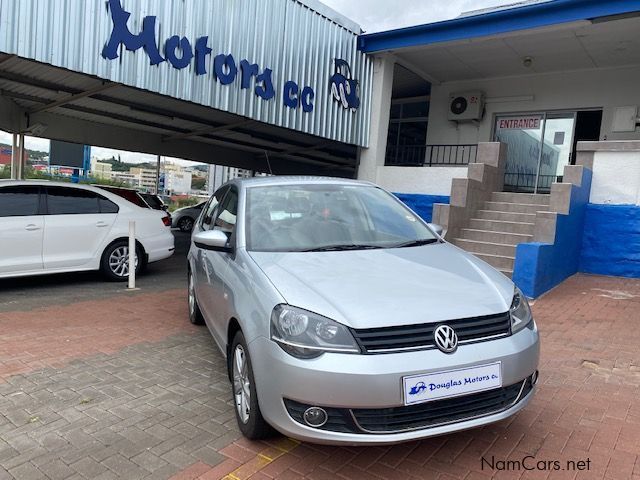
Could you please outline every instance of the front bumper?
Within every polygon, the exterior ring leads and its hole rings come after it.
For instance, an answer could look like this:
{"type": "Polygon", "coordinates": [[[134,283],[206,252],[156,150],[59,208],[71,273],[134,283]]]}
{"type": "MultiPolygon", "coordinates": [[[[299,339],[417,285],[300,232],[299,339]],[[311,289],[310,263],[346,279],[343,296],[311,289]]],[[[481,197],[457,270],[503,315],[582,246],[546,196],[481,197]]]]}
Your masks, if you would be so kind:
{"type": "Polygon", "coordinates": [[[520,384],[537,371],[539,356],[539,340],[537,331],[526,328],[520,332],[505,338],[460,346],[454,354],[448,355],[436,350],[371,355],[325,354],[316,359],[300,360],[289,355],[270,339],[259,337],[249,345],[260,406],[263,416],[275,428],[285,434],[298,439],[319,443],[360,445],[365,444],[386,444],[412,440],[476,427],[507,418],[523,408],[533,396],[534,388],[527,388],[515,403],[506,405],[504,409],[479,416],[471,414],[467,417],[446,424],[392,433],[385,432],[369,433],[362,431],[357,433],[334,431],[313,428],[294,420],[285,407],[285,399],[303,404],[340,409],[384,409],[404,406],[402,377],[486,364],[500,361],[502,365],[502,382],[504,386],[520,384]]]}

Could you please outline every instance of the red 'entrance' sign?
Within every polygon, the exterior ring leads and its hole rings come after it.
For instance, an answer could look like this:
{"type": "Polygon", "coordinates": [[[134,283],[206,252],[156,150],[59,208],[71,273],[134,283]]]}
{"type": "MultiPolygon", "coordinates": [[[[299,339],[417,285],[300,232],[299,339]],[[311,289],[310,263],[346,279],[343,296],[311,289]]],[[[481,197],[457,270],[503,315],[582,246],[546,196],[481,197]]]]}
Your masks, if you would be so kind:
{"type": "Polygon", "coordinates": [[[516,117],[502,118],[498,120],[498,129],[539,129],[541,122],[541,117],[537,116],[527,116],[523,117],[516,117]]]}

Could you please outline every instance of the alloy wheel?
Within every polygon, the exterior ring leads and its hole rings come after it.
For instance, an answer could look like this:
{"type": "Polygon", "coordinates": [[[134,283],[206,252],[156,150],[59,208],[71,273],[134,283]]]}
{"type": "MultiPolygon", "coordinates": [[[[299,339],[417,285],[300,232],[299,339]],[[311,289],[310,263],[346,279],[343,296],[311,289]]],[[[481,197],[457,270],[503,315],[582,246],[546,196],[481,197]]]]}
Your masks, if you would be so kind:
{"type": "Polygon", "coordinates": [[[236,408],[240,419],[245,425],[249,420],[251,411],[250,404],[251,397],[250,388],[250,381],[248,372],[249,368],[246,354],[242,345],[237,345],[234,351],[233,358],[233,379],[234,393],[236,408]]]}
{"type": "MultiPolygon", "coordinates": [[[[128,246],[119,246],[113,250],[109,257],[109,267],[112,272],[116,275],[120,277],[128,276],[129,272],[129,250],[128,246]]],[[[138,259],[136,254],[135,263],[137,269],[138,259]]]]}
{"type": "Polygon", "coordinates": [[[184,218],[181,222],[181,229],[183,232],[187,232],[192,230],[193,226],[193,220],[189,218],[184,218]]]}
{"type": "Polygon", "coordinates": [[[189,312],[192,317],[195,313],[195,288],[193,278],[193,274],[189,272],[188,283],[188,300],[189,312]]]}

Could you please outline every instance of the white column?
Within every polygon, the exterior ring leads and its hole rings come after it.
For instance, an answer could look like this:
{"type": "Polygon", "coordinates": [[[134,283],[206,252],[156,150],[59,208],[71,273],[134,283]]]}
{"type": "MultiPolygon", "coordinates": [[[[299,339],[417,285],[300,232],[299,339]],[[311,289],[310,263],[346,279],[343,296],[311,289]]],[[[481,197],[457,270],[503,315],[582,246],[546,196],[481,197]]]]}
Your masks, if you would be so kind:
{"type": "Polygon", "coordinates": [[[358,179],[376,182],[377,167],[384,165],[388,131],[393,83],[394,59],[390,56],[377,56],[374,60],[374,70],[371,103],[371,119],[369,147],[360,149],[359,154],[359,163],[357,175],[358,179]]]}

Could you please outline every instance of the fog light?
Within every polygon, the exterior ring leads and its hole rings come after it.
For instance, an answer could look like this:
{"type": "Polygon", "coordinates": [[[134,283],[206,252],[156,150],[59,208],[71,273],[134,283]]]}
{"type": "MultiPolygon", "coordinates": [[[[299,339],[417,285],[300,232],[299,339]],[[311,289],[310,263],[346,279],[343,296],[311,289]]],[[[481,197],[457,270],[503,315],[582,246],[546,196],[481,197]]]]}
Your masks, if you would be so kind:
{"type": "Polygon", "coordinates": [[[537,370],[532,374],[531,379],[532,385],[536,385],[538,381],[539,373],[537,370]]]}
{"type": "Polygon", "coordinates": [[[328,416],[325,410],[319,407],[311,407],[304,411],[303,417],[304,421],[311,427],[318,428],[324,425],[328,421],[328,416]]]}

